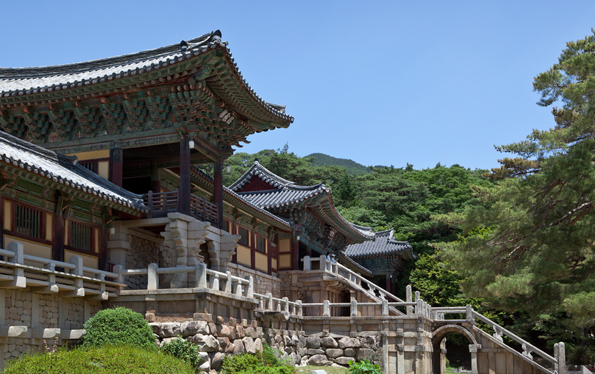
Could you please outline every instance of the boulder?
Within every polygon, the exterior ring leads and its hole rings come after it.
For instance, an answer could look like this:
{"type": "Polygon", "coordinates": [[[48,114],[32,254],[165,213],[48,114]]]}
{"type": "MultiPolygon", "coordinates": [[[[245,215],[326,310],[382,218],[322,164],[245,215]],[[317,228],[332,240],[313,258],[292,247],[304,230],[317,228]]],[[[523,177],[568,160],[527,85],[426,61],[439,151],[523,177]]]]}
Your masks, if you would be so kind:
{"type": "Polygon", "coordinates": [[[308,360],[308,365],[321,366],[329,366],[333,363],[332,362],[328,360],[326,356],[322,354],[318,354],[318,355],[311,356],[308,360]]]}
{"type": "Polygon", "coordinates": [[[321,345],[320,338],[316,336],[311,336],[306,339],[306,348],[319,349],[321,345]]]}
{"type": "Polygon", "coordinates": [[[212,322],[208,322],[209,329],[211,334],[216,335],[217,333],[217,328],[216,324],[212,322]]]}
{"type": "Polygon", "coordinates": [[[254,340],[255,351],[258,352],[262,352],[263,350],[263,346],[261,338],[258,338],[254,340]]]}
{"type": "Polygon", "coordinates": [[[300,362],[300,357],[299,355],[295,353],[291,353],[289,356],[291,359],[290,364],[293,365],[298,365],[300,362]]]}
{"type": "Polygon", "coordinates": [[[224,324],[224,318],[220,316],[217,316],[215,322],[215,323],[221,325],[219,324],[224,324]]]}
{"type": "Polygon", "coordinates": [[[293,335],[291,338],[291,343],[289,345],[293,346],[297,346],[299,343],[299,337],[297,335],[293,335]]]}
{"type": "Polygon", "coordinates": [[[301,360],[300,361],[299,366],[307,366],[308,364],[308,360],[309,360],[308,356],[302,356],[301,360]]]}
{"type": "Polygon", "coordinates": [[[157,335],[159,334],[160,326],[160,324],[158,323],[149,323],[149,325],[152,329],[153,333],[157,335]]]}
{"type": "Polygon", "coordinates": [[[196,334],[189,339],[192,343],[196,344],[201,352],[217,352],[220,348],[218,340],[214,336],[208,335],[196,334]]]}
{"type": "Polygon", "coordinates": [[[160,346],[164,346],[163,345],[171,343],[172,340],[176,338],[165,338],[161,340],[160,346]]]}
{"type": "Polygon", "coordinates": [[[160,326],[159,331],[159,335],[161,338],[176,337],[180,335],[181,335],[180,324],[181,323],[174,322],[172,323],[162,323],[160,326]]]}
{"type": "Polygon", "coordinates": [[[340,365],[349,366],[349,362],[351,361],[355,361],[356,360],[352,357],[339,357],[335,359],[335,363],[339,364],[340,365]]]}
{"type": "Polygon", "coordinates": [[[236,337],[240,339],[245,337],[245,335],[244,328],[242,326],[238,325],[235,327],[236,331],[236,337]]]}
{"type": "Polygon", "coordinates": [[[233,352],[234,355],[241,354],[245,353],[245,348],[242,340],[241,339],[237,339],[233,341],[233,347],[234,345],[233,352]]]}
{"type": "Polygon", "coordinates": [[[220,349],[221,351],[225,352],[228,346],[229,345],[231,344],[231,340],[229,338],[225,337],[218,337],[217,339],[219,343],[220,349]]]}
{"type": "Polygon", "coordinates": [[[211,366],[210,361],[207,357],[207,360],[198,366],[201,371],[210,371],[211,366]]]}
{"type": "Polygon", "coordinates": [[[338,345],[339,343],[339,348],[343,349],[348,348],[358,348],[360,347],[360,343],[358,339],[356,338],[352,338],[344,337],[339,340],[338,345]]]}
{"type": "Polygon", "coordinates": [[[356,354],[356,349],[354,348],[346,348],[344,351],[345,356],[353,358],[355,358],[356,354]]]}
{"type": "Polygon", "coordinates": [[[224,325],[217,325],[217,336],[220,337],[226,337],[231,338],[232,336],[232,331],[228,326],[224,325]]]}
{"type": "Polygon", "coordinates": [[[225,354],[220,352],[218,352],[211,355],[211,369],[216,370],[220,370],[221,366],[222,363],[225,357],[225,354]]]}
{"type": "Polygon", "coordinates": [[[336,358],[342,356],[343,356],[344,352],[343,349],[334,348],[330,348],[326,350],[326,354],[328,358],[336,358]]]}
{"type": "Polygon", "coordinates": [[[290,355],[294,352],[293,351],[291,347],[287,346],[284,350],[285,354],[290,355]]]}
{"type": "Polygon", "coordinates": [[[376,346],[376,340],[374,336],[371,336],[367,335],[369,336],[364,336],[360,338],[359,338],[361,345],[361,347],[366,348],[375,348],[376,346]]]}
{"type": "Polygon", "coordinates": [[[375,353],[373,349],[367,348],[359,348],[356,353],[357,361],[370,360],[371,360],[375,353]]]}
{"type": "Polygon", "coordinates": [[[305,336],[301,335],[298,337],[299,343],[300,344],[298,344],[300,348],[305,348],[306,346],[306,340],[305,336]]]}
{"type": "Polygon", "coordinates": [[[210,334],[208,323],[205,321],[188,321],[182,323],[180,327],[181,333],[182,336],[186,337],[198,334],[210,334]]]}
{"type": "Polygon", "coordinates": [[[336,340],[331,337],[324,337],[320,339],[320,343],[322,347],[331,348],[336,348],[339,346],[336,340]]]}
{"type": "Polygon", "coordinates": [[[206,352],[200,352],[198,353],[199,359],[198,365],[199,363],[199,365],[205,362],[205,361],[209,361],[209,354],[206,352]]]}
{"type": "Polygon", "coordinates": [[[242,341],[244,344],[245,352],[248,353],[255,354],[256,352],[254,341],[251,337],[246,337],[242,339],[242,341]]]}
{"type": "Polygon", "coordinates": [[[326,353],[323,351],[325,350],[319,349],[308,348],[306,354],[311,356],[314,355],[318,355],[326,353]]]}

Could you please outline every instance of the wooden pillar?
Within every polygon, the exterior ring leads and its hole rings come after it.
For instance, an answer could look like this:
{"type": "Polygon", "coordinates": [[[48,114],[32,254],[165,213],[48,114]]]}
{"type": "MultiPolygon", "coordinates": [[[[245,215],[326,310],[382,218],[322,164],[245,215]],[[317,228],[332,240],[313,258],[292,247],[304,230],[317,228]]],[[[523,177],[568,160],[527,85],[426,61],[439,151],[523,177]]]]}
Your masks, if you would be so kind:
{"type": "Polygon", "coordinates": [[[151,191],[155,192],[156,193],[161,192],[160,182],[159,177],[159,168],[158,168],[154,165],[152,165],[151,172],[151,191]]]}
{"type": "Polygon", "coordinates": [[[109,171],[109,180],[113,183],[119,186],[122,186],[123,172],[123,152],[122,148],[118,145],[113,145],[110,150],[109,171]]]}
{"type": "MultiPolygon", "coordinates": [[[[52,237],[53,241],[52,250],[52,259],[58,261],[64,262],[64,243],[65,221],[62,212],[59,212],[59,214],[54,214],[53,221],[53,230],[52,237]]],[[[58,211],[58,209],[55,210],[58,211]]]]}
{"type": "Polygon", "coordinates": [[[391,292],[391,288],[390,275],[388,274],[385,275],[386,279],[385,289],[387,292],[391,292]]]}
{"type": "Polygon", "coordinates": [[[297,271],[300,267],[299,248],[299,241],[294,238],[292,240],[292,252],[293,264],[292,268],[297,271]]]}
{"type": "Polygon", "coordinates": [[[178,193],[178,211],[183,214],[190,215],[190,198],[191,192],[190,169],[190,149],[189,145],[190,137],[186,134],[184,134],[180,142],[180,183],[178,193]]]}
{"type": "Polygon", "coordinates": [[[218,223],[218,228],[223,229],[223,185],[222,179],[223,169],[223,162],[217,161],[214,165],[214,181],[213,202],[217,205],[218,209],[218,215],[217,219],[218,223]]]}

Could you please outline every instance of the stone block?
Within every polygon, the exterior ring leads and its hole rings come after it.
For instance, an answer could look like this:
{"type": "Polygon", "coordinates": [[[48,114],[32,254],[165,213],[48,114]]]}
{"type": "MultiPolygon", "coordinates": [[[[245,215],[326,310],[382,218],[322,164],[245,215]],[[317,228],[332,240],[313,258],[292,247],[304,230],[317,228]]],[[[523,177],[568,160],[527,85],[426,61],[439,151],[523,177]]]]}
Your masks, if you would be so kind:
{"type": "Polygon", "coordinates": [[[258,338],[254,340],[255,350],[257,352],[262,352],[263,350],[263,346],[261,338],[258,338]]]}
{"type": "Polygon", "coordinates": [[[226,325],[217,325],[217,336],[220,337],[226,337],[231,338],[232,336],[232,329],[226,325]]]}
{"type": "Polygon", "coordinates": [[[224,324],[224,318],[220,316],[217,316],[215,322],[215,323],[219,325],[224,324]]]}
{"type": "Polygon", "coordinates": [[[149,323],[149,325],[152,329],[153,333],[157,335],[159,334],[160,324],[158,323],[149,323]]]}
{"type": "Polygon", "coordinates": [[[220,352],[216,352],[210,356],[211,360],[211,369],[215,370],[219,370],[221,369],[221,365],[225,357],[225,354],[220,352]]]}
{"type": "Polygon", "coordinates": [[[326,350],[326,354],[328,358],[336,358],[342,356],[344,353],[343,349],[334,348],[330,348],[326,350]]]}
{"type": "Polygon", "coordinates": [[[371,336],[367,335],[369,336],[364,336],[359,338],[361,345],[361,347],[366,348],[376,348],[377,344],[376,345],[376,340],[374,336],[371,336]]]}
{"type": "Polygon", "coordinates": [[[203,321],[187,321],[182,323],[180,328],[182,336],[186,337],[198,334],[209,334],[210,332],[209,327],[207,322],[203,321]]]}
{"type": "Polygon", "coordinates": [[[339,357],[335,359],[335,363],[345,366],[349,366],[349,362],[351,361],[355,361],[354,357],[339,357]]]}
{"type": "Polygon", "coordinates": [[[196,344],[201,352],[217,352],[219,349],[219,342],[213,335],[208,335],[196,334],[189,339],[192,343],[196,344]]]}
{"type": "Polygon", "coordinates": [[[245,337],[245,334],[244,327],[239,325],[235,327],[236,331],[236,337],[240,339],[245,337]]]}
{"type": "Polygon", "coordinates": [[[375,353],[373,349],[367,348],[359,348],[356,353],[357,361],[370,360],[371,360],[375,353]]]}
{"type": "Polygon", "coordinates": [[[254,343],[254,339],[253,339],[250,337],[246,337],[242,339],[242,341],[244,344],[245,352],[248,353],[255,354],[256,352],[256,348],[254,343]]]}
{"type": "Polygon", "coordinates": [[[233,353],[234,355],[241,354],[245,353],[245,349],[243,341],[241,339],[237,339],[233,341],[233,347],[234,345],[233,353]]]}
{"type": "Polygon", "coordinates": [[[355,358],[356,354],[356,349],[354,348],[346,348],[344,351],[345,356],[353,358],[355,358]]]}
{"type": "Polygon", "coordinates": [[[331,348],[336,348],[339,346],[337,341],[331,337],[324,337],[320,339],[320,343],[322,347],[331,348]]]}
{"type": "Polygon", "coordinates": [[[320,366],[329,366],[333,363],[332,362],[328,360],[326,356],[323,354],[320,354],[312,356],[308,359],[308,363],[309,365],[320,366]]]}
{"type": "Polygon", "coordinates": [[[175,322],[173,323],[162,323],[160,326],[159,332],[159,336],[163,338],[171,337],[175,337],[179,335],[181,335],[180,324],[180,323],[175,322]]]}
{"type": "Polygon", "coordinates": [[[320,338],[320,337],[315,336],[311,336],[306,339],[306,348],[319,349],[321,345],[320,338]]]}
{"type": "Polygon", "coordinates": [[[211,322],[208,323],[210,333],[214,335],[218,334],[217,333],[217,327],[215,323],[211,322]]]}
{"type": "Polygon", "coordinates": [[[360,343],[358,339],[356,338],[350,338],[344,337],[339,340],[338,345],[339,343],[339,348],[343,349],[346,348],[358,348],[360,347],[360,343]]]}
{"type": "Polygon", "coordinates": [[[311,356],[314,355],[318,355],[326,353],[323,351],[325,350],[319,349],[309,348],[308,350],[307,348],[306,354],[311,356]]]}

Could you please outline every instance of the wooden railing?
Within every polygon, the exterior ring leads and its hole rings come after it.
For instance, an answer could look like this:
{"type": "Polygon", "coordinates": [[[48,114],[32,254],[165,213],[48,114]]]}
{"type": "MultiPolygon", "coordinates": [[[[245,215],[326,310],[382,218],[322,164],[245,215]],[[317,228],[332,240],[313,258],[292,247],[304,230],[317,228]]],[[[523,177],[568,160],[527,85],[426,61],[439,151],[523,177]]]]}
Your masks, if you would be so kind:
{"type": "MultiPolygon", "coordinates": [[[[144,202],[151,210],[153,217],[164,216],[171,212],[176,212],[179,210],[178,205],[178,191],[164,192],[157,192],[149,191],[144,197],[144,202]]],[[[203,197],[198,197],[194,195],[190,195],[190,215],[197,219],[204,221],[211,222],[214,226],[218,226],[218,208],[217,204],[210,203],[203,197]]]]}
{"type": "Polygon", "coordinates": [[[10,242],[6,250],[0,248],[0,255],[3,259],[0,263],[0,281],[4,281],[8,284],[0,283],[0,287],[18,288],[33,287],[40,287],[39,291],[49,293],[70,292],[71,296],[80,297],[92,295],[101,300],[106,300],[110,297],[117,297],[120,288],[126,285],[106,280],[106,278],[118,279],[118,274],[83,266],[83,259],[79,256],[71,256],[69,263],[24,254],[22,244],[17,242],[10,242]],[[58,272],[59,268],[64,269],[58,272]]]}

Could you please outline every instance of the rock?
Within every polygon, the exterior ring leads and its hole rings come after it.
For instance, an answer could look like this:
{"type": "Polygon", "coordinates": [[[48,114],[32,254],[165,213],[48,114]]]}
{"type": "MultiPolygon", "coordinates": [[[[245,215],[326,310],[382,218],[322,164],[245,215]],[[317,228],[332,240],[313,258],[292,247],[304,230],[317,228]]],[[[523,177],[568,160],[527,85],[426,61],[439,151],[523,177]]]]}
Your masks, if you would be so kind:
{"type": "Polygon", "coordinates": [[[226,337],[219,337],[217,339],[219,343],[220,349],[221,351],[225,351],[228,345],[232,344],[231,343],[230,339],[226,337]]]}
{"type": "Polygon", "coordinates": [[[359,348],[357,351],[356,358],[357,356],[357,361],[370,360],[374,355],[374,350],[369,348],[359,348]]]}
{"type": "Polygon", "coordinates": [[[215,370],[219,370],[221,367],[221,365],[225,357],[225,354],[220,352],[216,352],[218,353],[214,353],[211,357],[211,369],[215,370]]]}
{"type": "Polygon", "coordinates": [[[215,323],[211,322],[208,323],[209,329],[211,334],[216,335],[217,333],[217,327],[215,323]]]}
{"type": "Polygon", "coordinates": [[[372,336],[364,336],[359,339],[361,343],[361,347],[366,348],[375,348],[376,346],[376,339],[372,336]]]}
{"type": "Polygon", "coordinates": [[[206,361],[209,361],[209,354],[206,352],[198,352],[199,360],[198,364],[200,365],[206,361]]]}
{"type": "Polygon", "coordinates": [[[210,371],[211,366],[210,361],[207,356],[207,360],[201,364],[199,365],[199,369],[203,371],[210,371]]]}
{"type": "Polygon", "coordinates": [[[308,365],[323,366],[329,366],[333,363],[332,362],[328,360],[326,356],[322,354],[318,354],[318,355],[311,356],[308,361],[308,365]]]}
{"type": "Polygon", "coordinates": [[[244,344],[245,352],[248,353],[255,354],[256,352],[254,341],[251,337],[246,337],[242,339],[242,341],[244,344]]]}
{"type": "Polygon", "coordinates": [[[218,325],[217,328],[217,333],[218,337],[232,337],[232,333],[231,329],[227,326],[225,325],[218,325]]]}
{"type": "Polygon", "coordinates": [[[234,345],[233,353],[234,355],[241,354],[245,353],[245,348],[242,340],[238,339],[237,339],[233,341],[233,347],[234,345]]]}
{"type": "Polygon", "coordinates": [[[182,336],[186,337],[198,334],[210,334],[208,323],[205,321],[188,321],[182,323],[180,328],[182,336]]]}
{"type": "Polygon", "coordinates": [[[304,356],[307,355],[307,349],[305,348],[298,348],[298,353],[300,356],[304,356]]]}
{"type": "Polygon", "coordinates": [[[306,346],[306,340],[305,336],[301,335],[298,337],[299,341],[299,347],[301,348],[305,348],[306,346]]]}
{"type": "Polygon", "coordinates": [[[351,361],[355,361],[356,360],[352,357],[339,357],[335,359],[335,363],[339,364],[340,365],[349,366],[349,362],[351,361]]]}
{"type": "Polygon", "coordinates": [[[309,348],[311,349],[307,349],[306,354],[311,356],[314,355],[318,355],[326,353],[321,349],[317,349],[309,348]]]}
{"type": "Polygon", "coordinates": [[[176,337],[181,334],[180,325],[180,323],[162,323],[160,326],[159,332],[159,336],[163,338],[172,337],[176,337]]]}
{"type": "Polygon", "coordinates": [[[336,340],[331,337],[325,337],[320,339],[320,343],[322,347],[332,348],[336,348],[339,346],[336,340]]]}
{"type": "Polygon", "coordinates": [[[149,323],[149,325],[152,329],[153,333],[157,335],[159,334],[160,326],[160,324],[158,323],[149,323]]]}
{"type": "Polygon", "coordinates": [[[316,336],[311,336],[307,338],[306,343],[306,348],[311,348],[316,349],[320,348],[321,344],[320,343],[320,338],[316,336]]]}
{"type": "Polygon", "coordinates": [[[244,328],[242,326],[238,325],[235,327],[236,331],[236,337],[240,339],[245,337],[245,335],[244,328]]]}
{"type": "Polygon", "coordinates": [[[294,352],[293,351],[291,347],[287,346],[284,350],[285,354],[290,355],[294,352]]]}
{"type": "Polygon", "coordinates": [[[171,343],[172,340],[176,338],[165,338],[161,340],[160,346],[164,346],[163,345],[171,343]]]}
{"type": "Polygon", "coordinates": [[[263,350],[263,346],[261,338],[258,338],[254,340],[255,351],[258,352],[262,352],[263,350]]]}
{"type": "Polygon", "coordinates": [[[297,346],[299,343],[299,337],[297,335],[293,335],[290,340],[292,342],[288,345],[294,346],[297,346]]]}
{"type": "Polygon", "coordinates": [[[289,356],[291,359],[290,363],[293,365],[298,365],[300,362],[300,357],[299,355],[295,353],[291,353],[289,356]]]}
{"type": "Polygon", "coordinates": [[[257,336],[256,330],[251,326],[246,328],[245,327],[244,332],[245,336],[253,338],[257,336]]]}
{"type": "Polygon", "coordinates": [[[308,364],[308,356],[302,356],[299,366],[307,366],[308,364]]]}
{"type": "Polygon", "coordinates": [[[338,345],[339,343],[339,348],[343,349],[346,348],[358,348],[360,347],[360,343],[358,339],[356,338],[352,338],[344,337],[339,340],[338,345]]]}
{"type": "Polygon", "coordinates": [[[342,349],[332,348],[330,348],[326,350],[326,354],[328,358],[336,358],[342,356],[344,352],[342,349]]]}
{"type": "Polygon", "coordinates": [[[283,338],[284,344],[285,346],[289,346],[293,345],[291,337],[287,336],[289,335],[284,335],[283,338]]]}
{"type": "Polygon", "coordinates": [[[214,336],[208,335],[196,334],[189,339],[192,343],[196,344],[201,352],[216,352],[220,349],[219,342],[214,336]]]}
{"type": "Polygon", "coordinates": [[[334,363],[332,363],[331,366],[332,367],[344,368],[344,366],[334,363]]]}
{"type": "Polygon", "coordinates": [[[354,348],[346,348],[344,351],[345,356],[353,358],[356,356],[356,349],[354,348]]]}
{"type": "Polygon", "coordinates": [[[217,316],[215,322],[215,323],[219,325],[224,324],[224,320],[223,317],[219,316],[217,316]]]}

